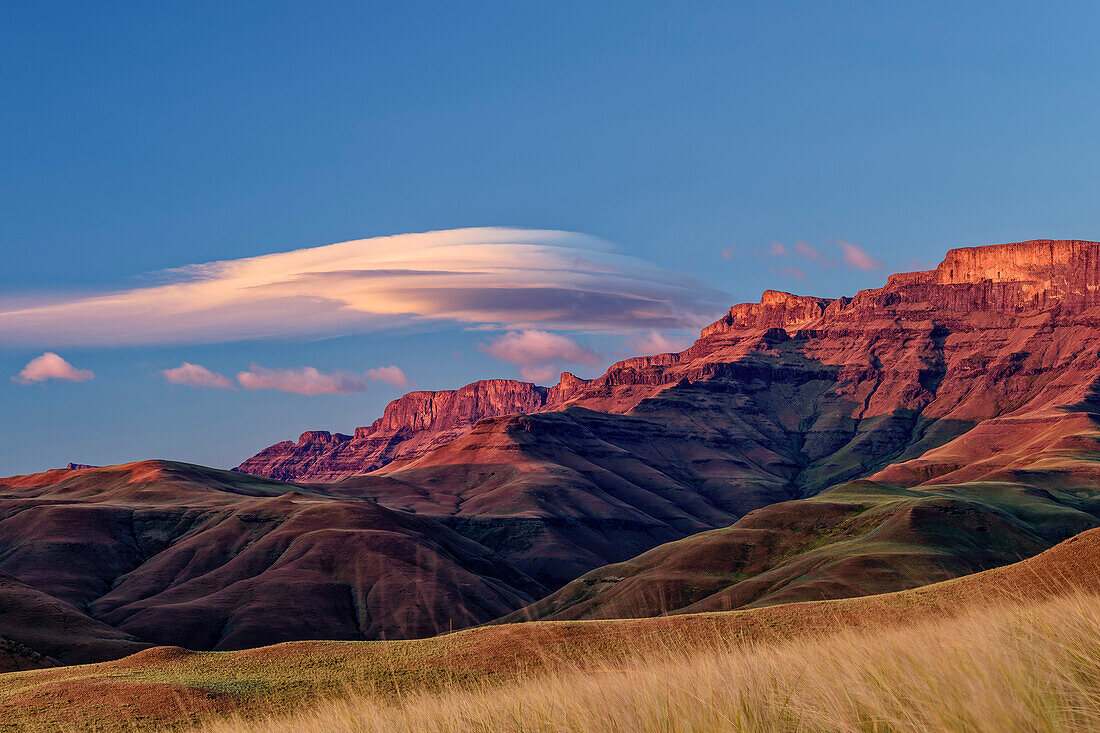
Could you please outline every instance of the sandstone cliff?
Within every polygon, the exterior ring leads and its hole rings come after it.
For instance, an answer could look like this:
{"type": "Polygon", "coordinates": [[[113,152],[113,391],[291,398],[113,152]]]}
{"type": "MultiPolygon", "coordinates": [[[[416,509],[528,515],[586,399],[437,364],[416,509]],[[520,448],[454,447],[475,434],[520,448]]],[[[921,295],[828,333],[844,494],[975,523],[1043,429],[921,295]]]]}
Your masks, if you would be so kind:
{"type": "MultiPolygon", "coordinates": [[[[380,419],[349,436],[312,431],[269,448],[240,465],[241,471],[293,481],[329,481],[378,469],[396,460],[418,457],[468,432],[479,420],[517,413],[531,414],[573,406],[611,414],[628,414],[669,388],[702,382],[748,384],[755,381],[782,383],[791,378],[825,386],[821,395],[810,398],[833,414],[820,418],[836,424],[904,412],[927,419],[948,418],[972,424],[1016,407],[1021,394],[1039,398],[1049,381],[1061,399],[1070,400],[1075,380],[1059,373],[1073,360],[1078,400],[1087,395],[1094,349],[1085,337],[1100,321],[1100,244],[1094,242],[1039,240],[951,250],[936,270],[892,275],[884,287],[860,292],[852,298],[826,299],[765,290],[760,302],[733,306],[728,314],[703,330],[700,339],[685,352],[627,359],[611,366],[603,376],[586,382],[566,373],[552,389],[510,380],[481,381],[457,390],[411,393],[391,403],[380,419]],[[1084,339],[1084,348],[1067,345],[1084,339]]],[[[825,438],[825,429],[815,417],[817,427],[808,431],[786,424],[812,450],[806,460],[818,461],[849,433],[825,438]]],[[[945,438],[956,429],[943,422],[933,431],[945,438]]],[[[922,446],[940,440],[932,434],[922,446]]]]}
{"type": "Polygon", "coordinates": [[[537,412],[561,402],[560,394],[569,392],[580,379],[563,373],[561,386],[548,388],[529,383],[500,379],[479,381],[455,390],[411,392],[388,404],[382,416],[369,426],[357,428],[352,436],[324,431],[307,431],[300,436],[297,442],[285,441],[269,447],[240,465],[237,471],[289,481],[329,481],[374,470],[397,458],[421,453],[455,438],[483,418],[513,413],[537,412]]]}

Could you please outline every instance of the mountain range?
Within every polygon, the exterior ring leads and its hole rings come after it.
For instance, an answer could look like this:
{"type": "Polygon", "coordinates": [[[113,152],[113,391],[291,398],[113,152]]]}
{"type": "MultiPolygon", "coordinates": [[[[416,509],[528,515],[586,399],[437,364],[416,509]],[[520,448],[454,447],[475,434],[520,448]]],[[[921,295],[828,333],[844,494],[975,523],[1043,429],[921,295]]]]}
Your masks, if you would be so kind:
{"type": "Polygon", "coordinates": [[[202,649],[236,649],[298,639],[413,638],[497,620],[606,618],[735,609],[902,590],[1013,563],[1100,524],[1100,395],[1100,242],[1037,240],[952,250],[935,270],[891,275],[883,287],[834,300],[766,290],[758,303],[735,305],[683,352],[626,359],[591,381],[566,373],[552,388],[508,380],[483,380],[457,390],[412,392],[389,404],[380,419],[349,436],[316,430],[260,451],[231,472],[157,460],[105,468],[64,469],[0,480],[0,654],[10,669],[111,659],[155,643],[202,649]],[[26,624],[41,608],[51,608],[47,623],[26,624]]]}

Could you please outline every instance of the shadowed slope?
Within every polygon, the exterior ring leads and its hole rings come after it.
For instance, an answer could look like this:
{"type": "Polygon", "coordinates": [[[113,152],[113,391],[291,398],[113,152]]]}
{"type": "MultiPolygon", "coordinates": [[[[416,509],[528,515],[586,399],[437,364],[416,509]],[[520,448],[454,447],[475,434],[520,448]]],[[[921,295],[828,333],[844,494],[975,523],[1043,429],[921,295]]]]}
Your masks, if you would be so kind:
{"type": "Polygon", "coordinates": [[[249,717],[289,711],[324,697],[364,694],[385,700],[405,699],[419,690],[445,690],[504,681],[557,668],[582,669],[674,649],[681,653],[827,634],[844,629],[876,629],[932,619],[946,619],[1008,602],[1028,604],[1074,592],[1100,590],[1100,530],[1090,530],[1024,562],[912,590],[861,598],[782,605],[736,612],[692,614],[645,619],[517,624],[476,628],[427,640],[356,643],[300,642],[236,652],[197,654],[169,648],[149,650],[116,662],[0,676],[0,705],[6,709],[10,726],[66,723],[73,728],[124,729],[139,719],[143,724],[180,725],[216,714],[237,711],[249,717]],[[146,705],[135,692],[147,688],[179,692],[178,704],[146,705]],[[91,688],[98,692],[93,700],[85,692],[91,688]]]}
{"type": "Polygon", "coordinates": [[[422,636],[487,621],[536,598],[544,589],[486,549],[431,520],[359,500],[330,498],[303,488],[240,474],[169,462],[151,461],[109,468],[58,472],[0,480],[0,569],[30,587],[73,605],[93,617],[147,641],[200,649],[237,648],[302,638],[355,639],[422,636]]]}
{"type": "MultiPolygon", "coordinates": [[[[834,301],[766,290],[759,303],[736,305],[685,352],[624,360],[590,382],[567,375],[550,390],[509,383],[509,399],[487,400],[483,383],[471,386],[467,400],[421,392],[392,404],[384,421],[399,449],[385,467],[316,490],[372,498],[382,504],[431,516],[494,550],[551,589],[601,565],[623,561],[662,543],[731,524],[747,513],[773,503],[805,497],[857,478],[872,477],[890,485],[914,486],[936,476],[942,483],[965,483],[1002,469],[1015,471],[1008,458],[1026,459],[1034,441],[1059,432],[1069,441],[1091,417],[1066,413],[1065,407],[1087,403],[1100,376],[1100,270],[1100,243],[1040,241],[951,251],[936,270],[891,276],[886,286],[834,301]],[[976,462],[968,443],[998,446],[997,454],[976,462]],[[432,437],[435,426],[448,432],[441,444],[432,437]],[[413,403],[433,406],[423,414],[409,408],[413,403]],[[499,414],[511,408],[533,414],[499,414]]],[[[281,475],[332,477],[329,448],[300,445],[310,459],[280,463],[281,475]]],[[[355,466],[353,454],[340,453],[339,476],[355,466]]],[[[991,480],[1017,481],[1002,471],[991,480]]],[[[378,465],[372,457],[359,470],[378,465]]]]}
{"type": "Polygon", "coordinates": [[[804,600],[864,595],[916,586],[1004,564],[1028,556],[1100,523],[1100,430],[1092,413],[1053,411],[997,422],[996,431],[977,429],[917,460],[895,465],[877,474],[878,478],[909,477],[931,470],[927,482],[904,488],[877,481],[860,481],[834,488],[812,498],[777,504],[752,512],[728,528],[710,531],[658,547],[626,562],[598,568],[528,608],[509,616],[508,620],[598,618],[729,609],[804,600]],[[947,483],[943,477],[975,477],[967,483],[947,483]],[[936,477],[929,467],[937,466],[943,475],[936,477]]]}
{"type": "Polygon", "coordinates": [[[0,671],[5,672],[64,664],[82,664],[113,659],[128,655],[150,645],[83,614],[69,604],[29,587],[4,573],[0,573],[0,671]]]}

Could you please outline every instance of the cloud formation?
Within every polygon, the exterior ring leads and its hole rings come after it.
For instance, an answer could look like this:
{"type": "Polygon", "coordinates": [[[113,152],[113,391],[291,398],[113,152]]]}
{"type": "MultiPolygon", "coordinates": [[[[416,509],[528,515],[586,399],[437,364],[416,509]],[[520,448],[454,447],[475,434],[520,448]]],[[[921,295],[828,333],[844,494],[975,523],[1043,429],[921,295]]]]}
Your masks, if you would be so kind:
{"type": "Polygon", "coordinates": [[[366,377],[374,381],[380,381],[395,387],[405,387],[410,386],[410,382],[404,373],[399,367],[393,365],[369,369],[365,373],[366,377]]]}
{"type": "Polygon", "coordinates": [[[685,337],[670,337],[656,330],[652,330],[645,334],[629,341],[629,346],[631,350],[631,355],[653,355],[665,353],[678,353],[685,349],[693,343],[693,339],[685,337]]]}
{"type": "Polygon", "coordinates": [[[777,268],[773,268],[773,271],[780,275],[787,277],[791,277],[803,281],[808,279],[808,275],[803,269],[789,265],[782,265],[777,268]]]}
{"type": "Polygon", "coordinates": [[[804,258],[821,264],[827,267],[830,267],[838,263],[836,259],[827,255],[817,248],[807,242],[800,240],[794,244],[795,252],[804,258]]]}
{"type": "Polygon", "coordinates": [[[520,375],[527,380],[537,382],[549,381],[557,378],[561,365],[572,364],[599,365],[603,359],[597,352],[562,334],[533,329],[521,331],[511,331],[480,345],[481,350],[499,360],[519,366],[520,375]]]}
{"type": "Polygon", "coordinates": [[[874,258],[861,246],[845,241],[839,240],[838,245],[841,249],[843,254],[844,260],[850,267],[865,271],[872,271],[882,269],[883,265],[882,261],[874,258]]]}
{"type": "MultiPolygon", "coordinates": [[[[763,258],[786,258],[795,257],[807,262],[816,263],[820,268],[827,269],[840,265],[844,265],[852,269],[864,271],[882,270],[884,263],[870,255],[864,247],[842,240],[837,240],[833,246],[834,250],[839,250],[839,258],[807,242],[800,240],[790,248],[779,242],[773,241],[765,248],[757,248],[756,255],[763,258]]],[[[778,274],[803,279],[807,277],[805,269],[790,265],[783,265],[772,270],[778,274]]]]}
{"type": "Polygon", "coordinates": [[[314,367],[308,366],[295,369],[271,369],[253,364],[249,369],[238,373],[237,378],[241,386],[248,390],[267,390],[306,395],[331,394],[345,394],[365,391],[367,387],[363,377],[353,372],[343,371],[323,373],[314,367]]]}
{"type": "Polygon", "coordinates": [[[202,387],[229,390],[236,389],[231,380],[225,376],[200,365],[187,362],[183,362],[179,367],[161,370],[160,373],[167,383],[195,387],[202,387]]]}
{"type": "Polygon", "coordinates": [[[46,352],[29,362],[12,381],[26,385],[43,382],[52,379],[77,382],[87,381],[95,378],[94,371],[78,369],[54,352],[46,352]]]}
{"type": "MultiPolygon", "coordinates": [[[[248,369],[237,374],[237,382],[247,390],[272,390],[306,395],[327,394],[341,394],[366,391],[367,380],[383,382],[396,387],[408,387],[410,383],[403,371],[397,366],[385,366],[367,370],[361,375],[348,371],[336,371],[324,373],[314,367],[308,366],[295,369],[272,369],[253,364],[248,369]]],[[[167,383],[171,384],[227,390],[237,390],[237,385],[229,378],[203,366],[185,361],[178,367],[158,371],[167,383]]]]}
{"type": "Polygon", "coordinates": [[[620,254],[598,238],[566,232],[495,228],[475,228],[379,237],[262,256],[186,266],[162,274],[163,284],[91,295],[17,298],[0,301],[0,343],[116,345],[219,342],[245,339],[345,334],[429,322],[444,322],[518,330],[535,328],[580,330],[694,328],[713,319],[727,298],[695,278],[670,272],[638,259],[620,254]]]}

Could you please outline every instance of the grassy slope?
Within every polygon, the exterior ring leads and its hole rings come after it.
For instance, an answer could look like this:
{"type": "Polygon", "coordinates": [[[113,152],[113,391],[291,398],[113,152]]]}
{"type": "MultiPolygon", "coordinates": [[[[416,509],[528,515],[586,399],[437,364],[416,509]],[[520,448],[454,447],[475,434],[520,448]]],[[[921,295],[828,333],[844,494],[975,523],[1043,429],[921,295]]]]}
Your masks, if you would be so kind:
{"type": "Polygon", "coordinates": [[[1035,555],[1062,540],[1100,524],[1093,491],[1077,493],[1008,482],[987,482],[906,489],[869,481],[858,481],[829,490],[815,497],[772,505],[747,515],[730,527],[706,532],[664,545],[625,562],[598,568],[529,607],[506,617],[504,621],[595,619],[738,609],[818,599],[853,597],[915,587],[987,569],[1035,555]]]}
{"type": "Polygon", "coordinates": [[[947,617],[1010,599],[1025,603],[1059,595],[1074,588],[1100,589],[1100,530],[1093,530],[1021,563],[921,588],[871,597],[784,605],[727,613],[697,614],[633,620],[529,623],[478,628],[425,640],[389,642],[298,642],[238,652],[194,653],[168,648],[149,650],[116,662],[0,675],[0,724],[10,729],[40,730],[49,724],[89,729],[127,729],[135,723],[178,726],[235,711],[247,717],[289,711],[322,698],[365,694],[385,702],[423,691],[442,691],[509,682],[536,672],[604,664],[656,651],[725,648],[823,634],[842,629],[872,629],[947,617]]]}
{"type": "Polygon", "coordinates": [[[267,716],[258,720],[232,718],[211,724],[206,733],[471,732],[483,733],[539,730],[615,733],[686,731],[740,731],[755,733],[800,731],[922,733],[929,731],[988,733],[1074,732],[1100,729],[1100,595],[1082,593],[1025,605],[1008,603],[979,608],[959,617],[894,628],[843,630],[815,638],[804,638],[737,648],[721,646],[683,651],[642,650],[626,662],[587,669],[538,670],[506,684],[423,693],[394,702],[363,694],[321,704],[296,714],[267,716]]]}

